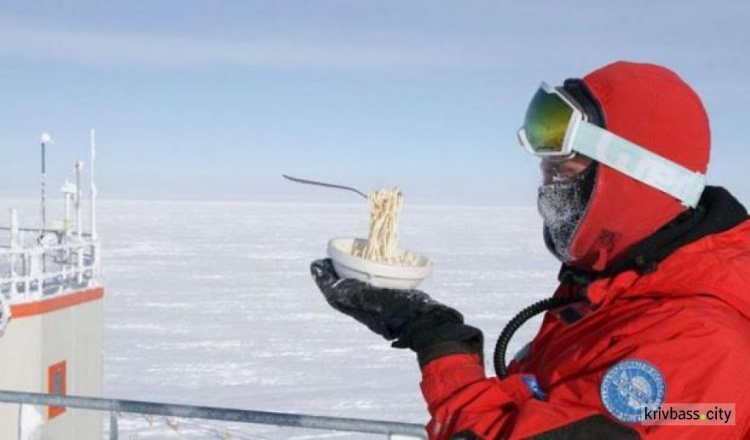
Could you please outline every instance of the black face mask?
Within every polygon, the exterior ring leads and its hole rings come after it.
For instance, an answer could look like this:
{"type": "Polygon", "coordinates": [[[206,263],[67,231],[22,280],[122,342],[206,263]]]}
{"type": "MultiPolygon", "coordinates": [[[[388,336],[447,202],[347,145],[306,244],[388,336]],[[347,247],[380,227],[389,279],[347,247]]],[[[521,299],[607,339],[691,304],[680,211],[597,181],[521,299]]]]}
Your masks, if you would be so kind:
{"type": "Polygon", "coordinates": [[[550,252],[563,263],[571,262],[572,258],[569,253],[571,242],[581,220],[587,209],[589,200],[593,189],[596,173],[596,163],[594,162],[583,171],[571,178],[546,184],[539,187],[538,196],[538,210],[544,221],[544,235],[545,243],[550,252]]]}

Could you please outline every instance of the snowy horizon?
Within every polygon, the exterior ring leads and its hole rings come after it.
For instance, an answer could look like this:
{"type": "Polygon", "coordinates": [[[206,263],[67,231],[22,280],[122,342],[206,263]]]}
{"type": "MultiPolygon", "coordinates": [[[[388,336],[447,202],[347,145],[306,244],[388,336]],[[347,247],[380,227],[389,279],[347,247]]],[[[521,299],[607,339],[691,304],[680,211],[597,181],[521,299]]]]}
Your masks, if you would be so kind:
{"type": "MultiPolygon", "coordinates": [[[[217,204],[282,205],[359,207],[369,211],[368,203],[363,199],[357,203],[357,197],[347,197],[355,201],[348,201],[335,199],[331,200],[311,201],[301,201],[293,199],[270,200],[216,199],[151,199],[101,198],[97,199],[97,204],[138,203],[163,203],[167,204],[174,203],[217,204]]],[[[487,203],[465,204],[458,203],[447,204],[424,202],[410,202],[407,198],[403,209],[413,207],[480,208],[536,209],[536,199],[527,205],[520,204],[516,205],[503,205],[487,203]]],[[[26,215],[38,221],[38,205],[30,210],[29,205],[40,204],[40,200],[30,197],[0,197],[0,202],[12,209],[16,204],[21,207],[26,215]]],[[[48,208],[61,213],[62,200],[50,199],[48,194],[47,204],[48,208]]],[[[82,208],[84,215],[88,215],[89,200],[82,200],[82,208]]],[[[0,219],[0,224],[4,223],[0,219]]]]}

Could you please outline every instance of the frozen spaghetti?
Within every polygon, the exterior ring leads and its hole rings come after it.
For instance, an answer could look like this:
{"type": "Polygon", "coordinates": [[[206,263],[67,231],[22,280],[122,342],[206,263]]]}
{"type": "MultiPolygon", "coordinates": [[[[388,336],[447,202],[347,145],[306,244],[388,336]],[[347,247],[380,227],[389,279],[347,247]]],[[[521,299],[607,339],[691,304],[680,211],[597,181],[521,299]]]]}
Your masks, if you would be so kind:
{"type": "Polygon", "coordinates": [[[397,241],[398,219],[403,201],[403,195],[398,188],[388,189],[383,188],[369,194],[368,199],[370,206],[370,223],[369,238],[364,245],[356,246],[352,249],[353,255],[374,261],[403,266],[414,266],[417,262],[418,258],[410,253],[399,251],[397,241]]]}

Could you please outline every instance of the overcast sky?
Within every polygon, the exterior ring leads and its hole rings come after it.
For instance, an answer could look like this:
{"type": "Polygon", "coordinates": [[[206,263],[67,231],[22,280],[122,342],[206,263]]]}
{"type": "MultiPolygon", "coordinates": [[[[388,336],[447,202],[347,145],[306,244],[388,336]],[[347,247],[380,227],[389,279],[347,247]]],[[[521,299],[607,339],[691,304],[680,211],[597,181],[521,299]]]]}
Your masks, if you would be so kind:
{"type": "Polygon", "coordinates": [[[745,169],[750,162],[750,39],[748,2],[629,1],[625,2],[575,1],[306,1],[51,1],[3,0],[0,10],[0,160],[6,175],[0,182],[0,197],[28,197],[38,193],[39,133],[49,131],[57,142],[49,148],[50,181],[56,191],[78,156],[88,163],[88,128],[97,128],[99,185],[102,198],[150,199],[351,201],[350,196],[281,181],[281,173],[348,184],[369,190],[385,185],[401,187],[413,203],[533,205],[538,180],[537,163],[516,144],[515,133],[531,95],[541,80],[556,84],[618,59],[653,62],[669,66],[692,84],[704,101],[712,121],[713,151],[709,182],[726,186],[750,203],[750,180],[745,169]]]}

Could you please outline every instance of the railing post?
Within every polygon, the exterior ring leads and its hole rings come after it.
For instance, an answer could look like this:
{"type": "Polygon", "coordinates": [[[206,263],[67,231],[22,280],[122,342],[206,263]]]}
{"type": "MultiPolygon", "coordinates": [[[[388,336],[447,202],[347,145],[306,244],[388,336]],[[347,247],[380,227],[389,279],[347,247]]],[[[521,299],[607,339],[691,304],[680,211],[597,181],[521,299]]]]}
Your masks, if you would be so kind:
{"type": "Polygon", "coordinates": [[[117,411],[110,411],[110,428],[109,426],[110,433],[110,437],[109,435],[110,440],[118,440],[118,416],[117,411]]]}
{"type": "Polygon", "coordinates": [[[17,292],[16,267],[17,252],[19,248],[18,225],[17,213],[15,209],[11,207],[10,214],[10,219],[11,223],[10,230],[10,248],[9,253],[10,275],[11,284],[10,291],[11,299],[14,300],[17,292]]]}

